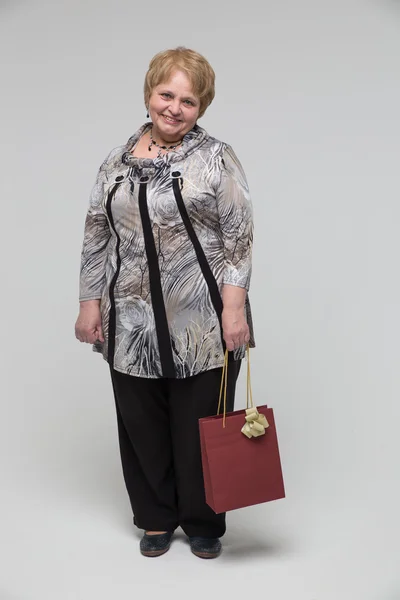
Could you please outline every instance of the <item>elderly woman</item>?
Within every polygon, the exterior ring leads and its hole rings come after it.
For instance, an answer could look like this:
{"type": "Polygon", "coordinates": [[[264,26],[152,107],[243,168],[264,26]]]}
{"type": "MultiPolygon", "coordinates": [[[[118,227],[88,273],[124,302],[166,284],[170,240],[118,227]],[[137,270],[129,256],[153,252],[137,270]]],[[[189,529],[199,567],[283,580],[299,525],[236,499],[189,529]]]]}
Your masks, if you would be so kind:
{"type": "Polygon", "coordinates": [[[220,537],[226,532],[225,514],[215,514],[205,501],[198,423],[200,418],[216,414],[225,350],[229,353],[228,410],[233,410],[235,384],[247,343],[254,347],[248,292],[251,272],[252,208],[245,176],[238,159],[230,146],[210,136],[197,122],[213,100],[215,74],[207,60],[195,51],[180,47],[157,54],[151,61],[145,78],[144,99],[150,119],[123,145],[112,150],[101,165],[91,196],[85,224],[80,277],[80,311],[75,327],[76,338],[92,345],[109,364],[116,405],[120,449],[124,477],[134,516],[134,524],[144,531],[139,550],[146,556],[159,556],[169,549],[174,531],[179,525],[188,537],[192,552],[201,558],[215,558],[221,553],[220,537]]]}

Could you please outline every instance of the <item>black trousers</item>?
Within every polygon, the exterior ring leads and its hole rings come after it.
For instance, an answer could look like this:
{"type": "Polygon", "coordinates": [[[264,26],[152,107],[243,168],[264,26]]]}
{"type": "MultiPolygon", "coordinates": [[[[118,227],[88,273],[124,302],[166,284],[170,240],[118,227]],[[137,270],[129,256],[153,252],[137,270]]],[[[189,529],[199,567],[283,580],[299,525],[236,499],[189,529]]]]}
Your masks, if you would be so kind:
{"type": "MultiPolygon", "coordinates": [[[[217,514],[206,504],[202,470],[198,420],[203,417],[215,415],[217,411],[222,369],[218,368],[185,379],[147,379],[127,375],[111,369],[111,374],[116,404],[119,440],[124,477],[134,516],[134,524],[141,529],[153,531],[174,531],[179,525],[188,536],[221,537],[226,531],[225,514],[217,514]]],[[[228,371],[228,388],[227,411],[233,411],[235,388],[241,362],[230,360],[228,371]]]]}

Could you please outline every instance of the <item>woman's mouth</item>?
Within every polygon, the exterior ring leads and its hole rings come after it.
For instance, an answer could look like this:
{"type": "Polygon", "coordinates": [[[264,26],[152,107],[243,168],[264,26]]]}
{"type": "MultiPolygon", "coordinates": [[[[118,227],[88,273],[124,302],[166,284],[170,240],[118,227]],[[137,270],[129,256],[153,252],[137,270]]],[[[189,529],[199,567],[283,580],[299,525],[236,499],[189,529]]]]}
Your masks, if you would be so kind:
{"type": "Polygon", "coordinates": [[[177,124],[181,121],[180,120],[169,117],[165,115],[162,115],[162,116],[165,121],[166,122],[172,124],[177,124]]]}

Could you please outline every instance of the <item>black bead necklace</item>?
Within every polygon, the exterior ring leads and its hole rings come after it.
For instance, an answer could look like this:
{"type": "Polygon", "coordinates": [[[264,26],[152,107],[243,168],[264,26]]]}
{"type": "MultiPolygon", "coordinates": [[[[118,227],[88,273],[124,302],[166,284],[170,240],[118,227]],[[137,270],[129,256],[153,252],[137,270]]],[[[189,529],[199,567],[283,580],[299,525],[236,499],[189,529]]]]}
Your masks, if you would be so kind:
{"type": "Polygon", "coordinates": [[[160,157],[162,156],[161,150],[165,150],[167,152],[175,149],[179,146],[180,146],[183,140],[183,139],[180,140],[176,143],[172,145],[168,146],[164,145],[160,145],[156,142],[154,140],[152,136],[152,129],[150,129],[150,137],[151,141],[148,147],[149,153],[151,150],[152,146],[156,146],[159,150],[157,156],[160,157]]]}

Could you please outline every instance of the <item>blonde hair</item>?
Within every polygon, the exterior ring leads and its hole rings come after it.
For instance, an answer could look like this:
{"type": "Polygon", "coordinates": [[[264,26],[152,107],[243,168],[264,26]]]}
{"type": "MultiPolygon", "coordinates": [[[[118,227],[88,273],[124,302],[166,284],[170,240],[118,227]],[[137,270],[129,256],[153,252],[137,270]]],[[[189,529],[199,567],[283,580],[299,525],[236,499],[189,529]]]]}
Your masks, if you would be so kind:
{"type": "Polygon", "coordinates": [[[160,52],[154,56],[150,62],[148,70],[145,77],[144,90],[144,98],[146,107],[148,107],[151,94],[154,88],[158,85],[165,82],[169,79],[173,72],[178,70],[184,72],[191,83],[194,95],[199,98],[200,104],[200,108],[199,117],[203,116],[207,108],[211,103],[215,95],[215,73],[208,61],[200,54],[193,50],[182,47],[181,47],[160,52]]]}

